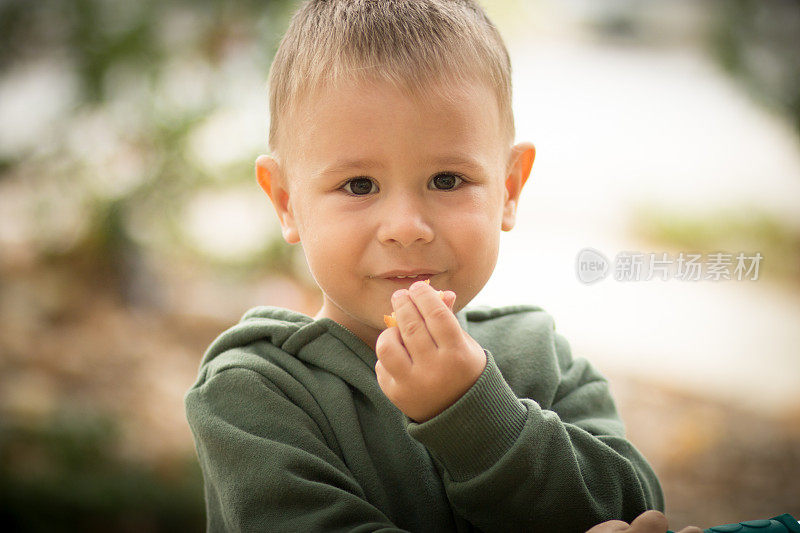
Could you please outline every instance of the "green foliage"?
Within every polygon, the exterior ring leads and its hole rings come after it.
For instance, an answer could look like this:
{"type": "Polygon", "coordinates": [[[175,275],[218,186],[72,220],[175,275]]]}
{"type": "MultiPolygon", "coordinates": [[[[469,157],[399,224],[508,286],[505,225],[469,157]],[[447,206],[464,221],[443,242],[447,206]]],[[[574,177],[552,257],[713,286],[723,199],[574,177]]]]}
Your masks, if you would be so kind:
{"type": "MultiPolygon", "coordinates": [[[[5,78],[46,60],[66,69],[63,85],[76,87],[65,97],[63,87],[52,87],[53,98],[67,98],[67,110],[41,132],[33,145],[21,152],[0,154],[0,177],[43,184],[30,186],[37,196],[29,205],[57,214],[57,206],[67,205],[84,214],[79,236],[67,248],[51,236],[73,222],[36,217],[37,234],[29,236],[38,254],[70,260],[87,253],[99,270],[117,269],[145,251],[158,254],[166,250],[190,256],[200,252],[187,244],[180,214],[195,192],[208,183],[252,184],[253,194],[262,194],[254,179],[253,161],[266,148],[267,116],[263,118],[263,137],[236,139],[241,145],[254,147],[242,159],[216,169],[198,159],[192,139],[208,118],[234,107],[240,95],[230,90],[244,75],[253,73],[266,110],[265,76],[279,36],[289,19],[290,0],[205,1],[111,0],[10,0],[0,3],[0,76],[5,78]],[[46,183],[59,183],[69,194],[45,195],[46,183]],[[145,240],[131,227],[134,220],[147,220],[145,240]]],[[[245,261],[254,269],[284,268],[284,252],[269,254],[276,244],[270,240],[252,254],[263,262],[245,261]]],[[[124,284],[126,272],[115,273],[124,284]]]]}
{"type": "Polygon", "coordinates": [[[709,49],[720,65],[746,87],[757,100],[781,113],[788,113],[797,132],[800,132],[800,19],[797,15],[800,5],[797,0],[775,0],[767,2],[756,0],[723,0],[715,3],[715,15],[709,37],[709,49]]]}
{"type": "Polygon", "coordinates": [[[636,211],[632,225],[640,237],[674,247],[680,250],[711,253],[720,251],[753,253],[760,252],[764,258],[762,272],[766,276],[775,276],[789,281],[800,282],[800,230],[790,227],[772,215],[762,212],[732,209],[701,215],[691,215],[649,207],[642,207],[636,211]]]}
{"type": "Polygon", "coordinates": [[[0,427],[0,522],[14,531],[202,531],[205,524],[201,476],[195,458],[191,457],[158,467],[136,463],[119,457],[112,451],[118,448],[119,433],[113,420],[107,417],[63,414],[39,425],[3,422],[0,427]]]}

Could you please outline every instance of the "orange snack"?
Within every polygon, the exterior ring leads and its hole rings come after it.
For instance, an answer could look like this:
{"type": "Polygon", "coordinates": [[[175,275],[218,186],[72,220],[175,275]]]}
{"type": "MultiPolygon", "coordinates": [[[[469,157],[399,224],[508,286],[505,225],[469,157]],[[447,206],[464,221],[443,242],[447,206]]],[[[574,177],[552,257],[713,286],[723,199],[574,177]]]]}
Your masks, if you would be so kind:
{"type": "MultiPolygon", "coordinates": [[[[396,327],[397,323],[396,319],[395,312],[392,312],[391,315],[383,315],[383,319],[385,324],[387,328],[392,327],[396,327]]],[[[443,300],[445,295],[444,291],[439,290],[438,293],[439,297],[443,300]]],[[[430,280],[425,278],[424,282],[430,285],[430,280]]]]}
{"type": "Polygon", "coordinates": [[[391,316],[387,315],[383,315],[383,319],[385,324],[387,328],[397,326],[397,324],[394,311],[392,312],[391,316]]]}

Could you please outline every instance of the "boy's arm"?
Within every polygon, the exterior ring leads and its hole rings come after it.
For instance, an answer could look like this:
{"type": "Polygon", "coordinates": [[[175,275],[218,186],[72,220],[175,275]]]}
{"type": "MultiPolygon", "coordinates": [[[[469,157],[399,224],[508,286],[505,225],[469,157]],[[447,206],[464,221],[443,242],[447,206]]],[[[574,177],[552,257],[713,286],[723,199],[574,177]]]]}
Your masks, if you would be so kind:
{"type": "Polygon", "coordinates": [[[255,371],[241,368],[228,368],[188,391],[185,400],[187,416],[194,436],[205,484],[208,531],[361,531],[400,532],[386,516],[365,500],[363,491],[340,459],[327,445],[318,427],[308,414],[294,404],[270,382],[255,371]]]}
{"type": "Polygon", "coordinates": [[[566,362],[553,405],[545,410],[533,399],[517,398],[501,374],[491,354],[486,352],[487,364],[477,382],[456,402],[440,414],[420,425],[409,420],[408,432],[426,446],[445,468],[444,483],[456,511],[482,531],[499,531],[528,526],[544,531],[583,532],[602,521],[613,519],[632,520],[646,509],[663,509],[663,496],[657,478],[643,457],[626,439],[606,381],[584,359],[572,360],[566,340],[555,333],[555,344],[560,359],[566,362]]]}
{"type": "Polygon", "coordinates": [[[552,324],[533,319],[515,339],[516,330],[506,321],[495,333],[505,345],[519,350],[520,364],[550,362],[555,368],[530,371],[520,377],[529,384],[557,380],[552,394],[538,397],[547,403],[544,408],[532,398],[517,398],[500,372],[492,355],[466,333],[443,301],[429,285],[415,281],[408,290],[395,291],[392,301],[398,324],[381,333],[376,344],[378,382],[385,394],[409,419],[408,432],[424,445],[445,467],[444,481],[451,503],[459,514],[482,530],[527,529],[583,532],[599,522],[611,519],[631,520],[648,508],[663,509],[663,498],[656,476],[639,452],[627,441],[605,379],[584,360],[573,360],[566,340],[553,331],[552,324]]]}

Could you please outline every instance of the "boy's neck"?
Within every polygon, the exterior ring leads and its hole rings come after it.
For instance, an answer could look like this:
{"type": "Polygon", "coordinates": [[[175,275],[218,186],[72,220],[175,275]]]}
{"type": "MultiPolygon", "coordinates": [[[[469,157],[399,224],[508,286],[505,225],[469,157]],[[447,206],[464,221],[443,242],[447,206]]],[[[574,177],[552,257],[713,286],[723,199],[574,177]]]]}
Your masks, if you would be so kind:
{"type": "Polygon", "coordinates": [[[374,352],[376,347],[377,339],[381,332],[381,330],[366,327],[357,330],[350,326],[345,325],[338,321],[328,316],[324,311],[324,306],[316,314],[313,318],[316,320],[323,318],[329,318],[361,340],[368,348],[374,352]]]}

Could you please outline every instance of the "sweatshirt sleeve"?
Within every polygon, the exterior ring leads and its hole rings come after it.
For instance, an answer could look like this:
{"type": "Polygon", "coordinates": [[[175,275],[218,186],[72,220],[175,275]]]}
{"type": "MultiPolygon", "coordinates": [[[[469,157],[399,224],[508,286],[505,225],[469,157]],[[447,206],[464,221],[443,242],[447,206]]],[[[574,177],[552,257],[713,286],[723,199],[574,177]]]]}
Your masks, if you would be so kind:
{"type": "Polygon", "coordinates": [[[443,466],[445,486],[455,511],[483,532],[522,530],[584,532],[600,522],[613,519],[631,520],[648,509],[664,510],[663,496],[656,476],[642,455],[627,441],[606,381],[585,359],[572,360],[566,340],[556,333],[558,356],[562,363],[561,380],[552,403],[547,410],[532,399],[517,397],[501,374],[491,353],[486,350],[487,364],[477,382],[456,402],[437,416],[420,424],[407,420],[407,429],[412,436],[424,444],[443,466]]]}
{"type": "Polygon", "coordinates": [[[228,367],[190,389],[185,398],[186,412],[194,437],[205,486],[208,531],[305,531],[400,532],[386,516],[365,500],[363,491],[345,465],[326,443],[323,434],[309,415],[290,401],[275,385],[254,370],[228,367]]]}

